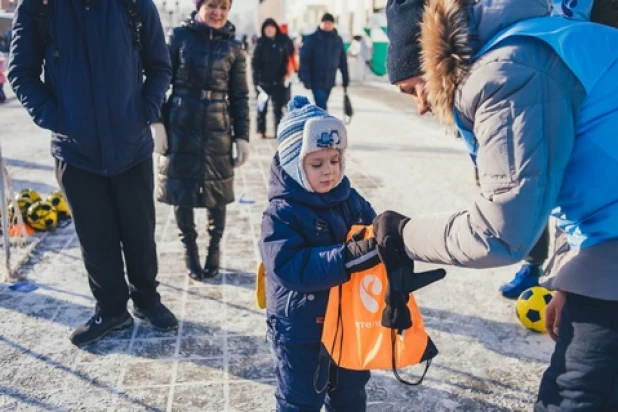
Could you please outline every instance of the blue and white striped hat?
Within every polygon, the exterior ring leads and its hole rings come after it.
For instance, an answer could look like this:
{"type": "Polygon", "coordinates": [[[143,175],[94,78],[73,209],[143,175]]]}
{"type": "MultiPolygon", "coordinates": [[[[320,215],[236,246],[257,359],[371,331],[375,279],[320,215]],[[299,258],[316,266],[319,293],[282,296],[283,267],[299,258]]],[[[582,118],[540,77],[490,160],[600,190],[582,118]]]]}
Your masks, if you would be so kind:
{"type": "Polygon", "coordinates": [[[309,153],[328,148],[334,148],[340,150],[340,163],[341,169],[339,180],[335,186],[339,185],[345,175],[345,158],[344,154],[347,147],[347,133],[344,123],[339,119],[330,115],[318,106],[311,104],[305,96],[295,96],[288,104],[288,112],[282,119],[277,129],[278,151],[281,166],[286,173],[309,192],[314,192],[308,182],[303,166],[304,159],[309,153]]]}

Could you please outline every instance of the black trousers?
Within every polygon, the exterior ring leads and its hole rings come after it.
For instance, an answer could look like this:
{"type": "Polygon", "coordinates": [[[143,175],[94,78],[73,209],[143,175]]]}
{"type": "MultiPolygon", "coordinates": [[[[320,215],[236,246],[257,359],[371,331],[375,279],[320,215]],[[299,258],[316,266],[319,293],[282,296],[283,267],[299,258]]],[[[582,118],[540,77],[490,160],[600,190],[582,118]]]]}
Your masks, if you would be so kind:
{"type": "Polygon", "coordinates": [[[137,307],[146,308],[160,302],[160,296],[156,290],[157,286],[156,275],[158,270],[155,237],[155,219],[153,162],[151,158],[116,176],[106,177],[94,174],[71,166],[63,162],[56,161],[57,180],[70,206],[77,235],[79,239],[84,263],[88,273],[90,287],[96,302],[96,311],[103,316],[116,316],[125,312],[129,295],[137,307]],[[127,276],[129,285],[125,279],[125,263],[127,276]]]}
{"type": "MultiPolygon", "coordinates": [[[[194,217],[194,208],[182,206],[175,206],[174,209],[176,219],[179,230],[179,236],[182,243],[191,248],[195,243],[198,235],[195,224],[194,217]]],[[[207,231],[210,238],[210,245],[218,244],[222,238],[225,227],[226,217],[226,204],[216,208],[207,208],[208,224],[207,231]]]]}
{"type": "MultiPolygon", "coordinates": [[[[277,129],[283,114],[283,108],[286,103],[286,89],[284,84],[277,85],[261,86],[270,97],[269,101],[273,103],[273,110],[275,122],[274,127],[274,133],[276,134],[277,129]]],[[[266,133],[266,117],[268,110],[268,103],[267,101],[263,111],[257,113],[257,133],[266,133]]]]}
{"type": "Polygon", "coordinates": [[[573,294],[568,294],[562,311],[558,337],[549,367],[542,377],[537,400],[534,408],[534,412],[618,412],[618,301],[606,301],[573,294]]]}

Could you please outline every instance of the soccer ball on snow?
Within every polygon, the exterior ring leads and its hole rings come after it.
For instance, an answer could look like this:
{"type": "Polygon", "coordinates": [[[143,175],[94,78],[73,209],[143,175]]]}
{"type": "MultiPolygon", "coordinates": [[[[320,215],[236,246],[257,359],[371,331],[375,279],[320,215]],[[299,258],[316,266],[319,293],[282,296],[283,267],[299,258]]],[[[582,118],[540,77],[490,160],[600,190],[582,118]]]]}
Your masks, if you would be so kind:
{"type": "Polygon", "coordinates": [[[58,220],[58,214],[54,206],[49,201],[37,201],[28,208],[27,215],[27,221],[30,226],[36,230],[45,231],[52,230],[56,227],[58,220]]]}
{"type": "Polygon", "coordinates": [[[546,332],[545,321],[545,311],[553,296],[553,293],[542,287],[537,286],[524,290],[520,295],[516,303],[516,313],[519,320],[523,326],[534,331],[545,333],[546,332]]]}
{"type": "Polygon", "coordinates": [[[70,210],[66,201],[61,191],[56,191],[49,194],[46,200],[54,206],[58,214],[58,218],[61,220],[70,218],[71,216],[70,210]]]}
{"type": "Polygon", "coordinates": [[[24,220],[28,219],[27,218],[27,211],[30,206],[37,201],[41,200],[41,197],[38,192],[37,192],[32,189],[24,189],[19,192],[15,197],[15,202],[24,220]]]}

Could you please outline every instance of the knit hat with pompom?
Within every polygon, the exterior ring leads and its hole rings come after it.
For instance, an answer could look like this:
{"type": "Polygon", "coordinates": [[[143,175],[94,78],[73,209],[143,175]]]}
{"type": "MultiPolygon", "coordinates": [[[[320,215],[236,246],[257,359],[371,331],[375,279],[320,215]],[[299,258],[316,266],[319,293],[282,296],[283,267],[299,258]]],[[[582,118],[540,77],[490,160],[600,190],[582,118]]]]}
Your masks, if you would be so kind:
{"type": "Polygon", "coordinates": [[[329,148],[339,149],[341,171],[337,185],[342,181],[345,175],[345,151],[347,147],[347,133],[344,123],[339,119],[330,115],[324,110],[313,104],[304,96],[295,96],[288,104],[288,111],[279,124],[277,132],[278,152],[281,166],[286,173],[309,192],[314,192],[307,180],[303,165],[304,158],[309,154],[316,151],[329,148]]]}

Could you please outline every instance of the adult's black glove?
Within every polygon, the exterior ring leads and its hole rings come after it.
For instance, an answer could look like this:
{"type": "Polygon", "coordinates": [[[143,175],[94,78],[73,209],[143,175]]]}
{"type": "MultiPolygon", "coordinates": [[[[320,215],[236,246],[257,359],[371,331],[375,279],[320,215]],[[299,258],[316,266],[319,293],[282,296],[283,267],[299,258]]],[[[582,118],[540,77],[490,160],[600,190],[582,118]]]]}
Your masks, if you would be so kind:
{"type": "Polygon", "coordinates": [[[374,221],[374,231],[378,245],[378,253],[386,268],[388,281],[385,299],[386,306],[382,314],[382,326],[397,330],[400,332],[411,327],[413,321],[407,305],[410,293],[443,278],[447,274],[443,268],[421,273],[414,273],[414,263],[406,254],[402,235],[403,229],[409,218],[395,212],[387,211],[378,216],[374,221]]]}
{"type": "Polygon", "coordinates": [[[401,251],[405,250],[403,238],[403,229],[410,219],[410,218],[390,210],[382,213],[375,218],[373,222],[374,233],[378,244],[393,251],[401,251]]]}
{"type": "Polygon", "coordinates": [[[382,314],[381,324],[385,327],[397,330],[401,333],[402,331],[411,327],[413,323],[409,309],[407,306],[409,299],[409,294],[417,290],[441,279],[445,277],[446,273],[445,269],[437,269],[420,273],[414,273],[414,261],[408,258],[405,251],[395,251],[378,245],[378,253],[386,268],[388,281],[385,299],[386,306],[382,314]]]}
{"type": "Polygon", "coordinates": [[[345,266],[348,273],[352,273],[362,271],[370,268],[380,263],[380,259],[378,255],[376,238],[372,237],[364,239],[366,229],[362,227],[362,229],[353,234],[349,240],[345,244],[345,266]]]}

